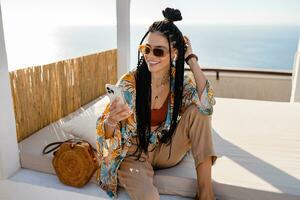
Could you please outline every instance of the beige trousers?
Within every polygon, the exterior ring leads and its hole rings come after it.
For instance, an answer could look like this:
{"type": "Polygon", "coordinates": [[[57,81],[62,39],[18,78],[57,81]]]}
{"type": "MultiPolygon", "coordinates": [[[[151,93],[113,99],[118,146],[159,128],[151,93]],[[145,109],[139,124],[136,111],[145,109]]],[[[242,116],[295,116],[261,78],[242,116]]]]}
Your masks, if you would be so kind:
{"type": "MultiPolygon", "coordinates": [[[[211,117],[200,113],[195,105],[190,105],[183,114],[178,124],[172,139],[171,155],[170,159],[168,159],[170,147],[164,144],[157,145],[155,149],[151,143],[148,148],[149,153],[148,156],[143,153],[140,157],[145,159],[145,162],[137,161],[135,157],[125,157],[118,170],[118,182],[121,187],[124,187],[132,200],[159,200],[159,188],[156,188],[153,184],[154,169],[165,168],[171,167],[179,163],[187,152],[189,150],[191,150],[195,163],[195,168],[202,162],[211,156],[212,160],[212,164],[214,164],[217,157],[214,150],[211,133],[212,133],[211,121],[211,117]]],[[[130,153],[134,152],[137,146],[136,145],[132,145],[128,152],[130,153]]],[[[136,144],[136,141],[132,141],[132,143],[136,144]]],[[[136,138],[132,139],[136,140],[136,138]]]]}

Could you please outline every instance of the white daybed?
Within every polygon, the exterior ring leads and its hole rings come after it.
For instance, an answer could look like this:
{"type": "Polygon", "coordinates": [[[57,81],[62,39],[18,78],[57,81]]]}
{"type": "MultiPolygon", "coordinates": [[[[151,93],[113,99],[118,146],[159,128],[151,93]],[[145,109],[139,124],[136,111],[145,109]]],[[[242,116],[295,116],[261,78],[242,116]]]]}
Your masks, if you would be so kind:
{"type": "MultiPolygon", "coordinates": [[[[286,200],[300,200],[300,123],[300,104],[235,99],[217,98],[213,118],[213,137],[217,154],[222,155],[213,167],[213,182],[214,190],[218,199],[241,200],[259,199],[286,200]]],[[[45,145],[52,142],[65,140],[74,136],[61,129],[71,132],[82,128],[82,132],[87,129],[95,128],[94,116],[103,111],[104,105],[108,102],[108,98],[98,98],[62,119],[45,127],[26,139],[19,143],[22,170],[10,179],[12,180],[58,188],[80,192],[109,199],[103,191],[98,188],[96,184],[90,183],[82,189],[73,188],[62,185],[54,175],[54,171],[51,164],[52,155],[42,155],[42,150],[45,145]],[[86,125],[75,127],[78,121],[84,121],[86,125]]],[[[192,158],[189,153],[179,165],[172,168],[156,171],[154,182],[164,186],[158,189],[163,192],[166,186],[184,190],[187,196],[192,197],[196,190],[196,175],[192,158]]],[[[161,199],[187,199],[187,198],[170,195],[162,195],[161,199]]],[[[119,199],[129,199],[124,190],[120,190],[119,199]]],[[[91,182],[95,181],[94,177],[91,182]]]]}

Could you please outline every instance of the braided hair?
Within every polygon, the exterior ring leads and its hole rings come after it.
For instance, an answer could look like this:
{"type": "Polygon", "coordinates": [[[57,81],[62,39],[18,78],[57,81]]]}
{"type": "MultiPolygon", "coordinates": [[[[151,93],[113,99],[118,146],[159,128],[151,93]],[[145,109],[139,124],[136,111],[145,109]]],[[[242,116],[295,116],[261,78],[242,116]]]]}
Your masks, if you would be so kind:
{"type": "MultiPolygon", "coordinates": [[[[142,44],[147,35],[150,33],[158,32],[167,38],[169,46],[169,50],[171,50],[171,46],[178,50],[177,58],[175,67],[172,64],[172,59],[170,53],[170,89],[173,79],[171,72],[172,72],[171,67],[175,68],[175,78],[174,105],[171,120],[171,125],[169,130],[163,130],[160,141],[168,145],[172,144],[172,137],[177,125],[177,119],[181,108],[182,102],[184,67],[184,39],[182,33],[173,22],[182,20],[181,12],[177,9],[167,8],[161,12],[166,19],[154,22],[148,29],[148,30],[141,40],[140,44],[142,44]]],[[[140,160],[141,154],[143,152],[148,153],[148,146],[150,141],[151,119],[151,74],[148,69],[144,56],[140,56],[140,52],[138,52],[138,63],[135,77],[136,81],[136,107],[137,125],[138,147],[134,153],[135,155],[138,151],[137,160],[140,160]]],[[[171,150],[170,149],[169,156],[170,157],[171,150]]]]}

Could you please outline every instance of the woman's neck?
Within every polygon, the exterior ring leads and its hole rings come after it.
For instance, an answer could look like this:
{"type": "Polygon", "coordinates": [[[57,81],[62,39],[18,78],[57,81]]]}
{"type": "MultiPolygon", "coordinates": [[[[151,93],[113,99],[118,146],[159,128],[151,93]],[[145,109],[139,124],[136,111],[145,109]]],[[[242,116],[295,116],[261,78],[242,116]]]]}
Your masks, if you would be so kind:
{"type": "Polygon", "coordinates": [[[153,86],[156,87],[161,87],[159,86],[164,85],[168,83],[169,81],[170,76],[169,74],[169,70],[166,71],[154,73],[151,74],[151,84],[153,88],[153,86]]]}

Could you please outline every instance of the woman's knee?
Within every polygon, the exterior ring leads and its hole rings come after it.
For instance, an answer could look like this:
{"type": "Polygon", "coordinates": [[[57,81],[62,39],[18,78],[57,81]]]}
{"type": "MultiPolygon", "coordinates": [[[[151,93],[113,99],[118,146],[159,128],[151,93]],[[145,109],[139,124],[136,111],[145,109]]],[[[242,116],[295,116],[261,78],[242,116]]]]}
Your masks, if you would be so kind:
{"type": "Polygon", "coordinates": [[[211,115],[209,115],[202,113],[196,105],[192,104],[191,104],[185,111],[183,115],[185,115],[189,118],[188,119],[193,121],[194,120],[201,120],[203,122],[210,122],[211,120],[211,115]]]}

